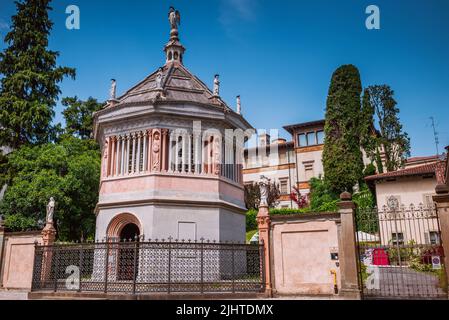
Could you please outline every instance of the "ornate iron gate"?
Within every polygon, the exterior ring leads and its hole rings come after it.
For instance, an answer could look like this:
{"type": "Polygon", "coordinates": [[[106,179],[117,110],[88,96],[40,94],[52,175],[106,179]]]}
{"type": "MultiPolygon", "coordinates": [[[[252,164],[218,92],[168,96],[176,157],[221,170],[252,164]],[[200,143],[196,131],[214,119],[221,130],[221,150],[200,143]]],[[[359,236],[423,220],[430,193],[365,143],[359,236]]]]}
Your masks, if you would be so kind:
{"type": "Polygon", "coordinates": [[[447,299],[447,281],[444,269],[444,253],[440,237],[440,228],[437,210],[433,207],[426,207],[422,205],[405,207],[393,204],[380,210],[376,208],[368,210],[358,209],[356,215],[358,262],[363,299],[447,299]]]}
{"type": "Polygon", "coordinates": [[[116,292],[133,294],[157,292],[173,293],[178,292],[198,293],[221,292],[263,292],[265,288],[264,273],[263,244],[218,243],[206,241],[198,242],[175,242],[163,241],[110,242],[73,244],[57,244],[50,246],[36,245],[32,284],[32,291],[116,292]]]}

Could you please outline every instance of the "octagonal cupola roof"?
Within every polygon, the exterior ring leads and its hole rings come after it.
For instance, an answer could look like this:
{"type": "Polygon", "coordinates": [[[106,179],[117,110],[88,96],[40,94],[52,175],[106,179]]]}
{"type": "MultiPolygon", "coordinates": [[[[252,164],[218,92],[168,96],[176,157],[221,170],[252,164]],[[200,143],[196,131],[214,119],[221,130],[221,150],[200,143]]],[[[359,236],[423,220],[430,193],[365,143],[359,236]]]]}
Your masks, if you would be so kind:
{"type": "Polygon", "coordinates": [[[229,121],[232,126],[244,129],[253,128],[241,114],[240,95],[237,99],[237,112],[231,109],[220,97],[220,84],[219,75],[211,76],[211,83],[213,80],[213,90],[186,68],[183,63],[183,57],[185,50],[179,38],[180,13],[171,6],[169,14],[169,20],[171,28],[169,42],[164,46],[165,58],[165,64],[156,70],[120,96],[116,96],[116,88],[117,82],[113,78],[110,93],[110,98],[103,109],[95,113],[94,118],[95,127],[104,121],[122,120],[126,116],[135,117],[137,113],[141,116],[148,113],[161,112],[165,109],[169,109],[169,113],[183,115],[187,105],[197,105],[197,111],[189,114],[198,117],[205,117],[229,121]]]}
{"type": "Polygon", "coordinates": [[[190,72],[183,64],[183,57],[185,50],[179,38],[180,13],[171,6],[169,13],[169,20],[171,28],[169,42],[164,46],[165,58],[165,64],[134,86],[118,97],[115,96],[115,89],[116,83],[113,79],[113,86],[111,89],[110,99],[104,109],[132,104],[152,103],[161,102],[187,102],[205,104],[232,112],[225,102],[219,97],[219,87],[220,83],[217,75],[213,78],[214,84],[214,89],[212,90],[202,81],[190,72]]]}

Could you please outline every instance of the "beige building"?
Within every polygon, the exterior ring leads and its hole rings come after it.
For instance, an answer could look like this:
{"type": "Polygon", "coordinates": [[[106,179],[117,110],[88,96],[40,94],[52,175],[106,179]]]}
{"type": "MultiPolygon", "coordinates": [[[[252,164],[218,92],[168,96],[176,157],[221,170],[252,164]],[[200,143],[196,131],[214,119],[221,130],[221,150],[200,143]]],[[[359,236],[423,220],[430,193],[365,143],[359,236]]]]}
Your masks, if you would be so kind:
{"type": "Polygon", "coordinates": [[[245,151],[245,157],[243,175],[244,184],[249,184],[259,181],[261,175],[264,175],[278,184],[281,192],[278,208],[293,208],[297,207],[296,203],[290,197],[294,187],[297,186],[300,191],[301,195],[307,195],[310,191],[309,180],[314,177],[318,177],[324,173],[322,162],[322,154],[324,146],[324,120],[310,122],[297,124],[284,127],[292,136],[290,142],[283,139],[270,140],[270,136],[266,134],[259,136],[258,143],[258,147],[247,148],[245,151]]]}
{"type": "Polygon", "coordinates": [[[437,183],[437,169],[441,160],[436,157],[424,157],[410,158],[407,163],[404,169],[366,177],[365,180],[375,188],[377,202],[380,227],[379,232],[384,245],[397,243],[401,245],[413,242],[419,244],[435,245],[440,243],[440,236],[437,216],[433,207],[433,197],[437,183]]]}
{"type": "MultiPolygon", "coordinates": [[[[310,194],[310,187],[309,182],[311,178],[316,177],[324,176],[324,171],[322,161],[322,157],[324,146],[324,140],[325,136],[324,131],[325,119],[308,122],[285,126],[284,129],[291,134],[291,140],[287,142],[285,139],[278,139],[271,141],[269,135],[265,134],[259,136],[258,147],[248,148],[245,151],[243,178],[244,183],[248,184],[259,181],[261,175],[264,175],[273,181],[280,185],[281,196],[278,206],[280,208],[293,208],[297,207],[296,203],[292,201],[290,196],[295,185],[303,196],[310,194]]],[[[367,164],[371,162],[364,156],[364,163],[367,164]]]]}
{"type": "Polygon", "coordinates": [[[366,181],[374,186],[376,191],[377,205],[380,209],[384,206],[393,206],[395,203],[408,206],[412,204],[416,205],[421,204],[431,207],[433,203],[432,196],[435,192],[435,188],[437,184],[436,174],[435,173],[438,161],[438,157],[424,157],[410,158],[407,162],[404,169],[371,176],[365,178],[366,181]]]}

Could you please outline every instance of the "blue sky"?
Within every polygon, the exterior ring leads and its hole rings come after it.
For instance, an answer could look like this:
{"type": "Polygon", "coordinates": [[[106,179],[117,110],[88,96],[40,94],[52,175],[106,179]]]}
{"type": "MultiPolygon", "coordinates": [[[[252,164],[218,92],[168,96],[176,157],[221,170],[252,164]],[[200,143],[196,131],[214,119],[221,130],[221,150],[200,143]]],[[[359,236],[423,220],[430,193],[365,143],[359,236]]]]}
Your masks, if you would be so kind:
{"type": "MultiPolygon", "coordinates": [[[[233,107],[237,93],[242,96],[243,113],[253,126],[260,129],[281,128],[285,125],[323,118],[330,77],[339,65],[353,63],[361,70],[363,87],[373,84],[388,84],[395,90],[402,122],[412,141],[412,155],[430,155],[436,153],[429,117],[435,117],[442,147],[449,144],[449,18],[449,0],[413,1],[388,0],[384,1],[343,0],[285,1],[263,0],[131,0],[125,1],[88,0],[54,1],[51,17],[55,24],[50,40],[50,48],[60,52],[59,64],[77,68],[77,80],[65,80],[62,84],[62,97],[76,95],[84,99],[90,96],[103,100],[107,99],[111,77],[117,79],[119,94],[144,78],[164,63],[163,45],[167,42],[169,33],[167,18],[168,6],[173,5],[180,10],[182,17],[180,32],[181,41],[187,49],[183,63],[195,74],[211,87],[214,73],[221,74],[221,96],[233,107]],[[367,30],[365,26],[365,8],[372,3],[380,7],[381,14],[381,30],[367,30]],[[65,27],[65,8],[71,4],[79,5],[81,13],[81,29],[69,31],[65,27]]],[[[12,0],[0,0],[0,35],[3,40],[15,8],[12,0]]],[[[56,121],[61,121],[61,106],[58,104],[56,121]]],[[[282,136],[289,136],[285,131],[281,131],[282,136]]],[[[0,41],[0,50],[6,46],[0,41]]]]}

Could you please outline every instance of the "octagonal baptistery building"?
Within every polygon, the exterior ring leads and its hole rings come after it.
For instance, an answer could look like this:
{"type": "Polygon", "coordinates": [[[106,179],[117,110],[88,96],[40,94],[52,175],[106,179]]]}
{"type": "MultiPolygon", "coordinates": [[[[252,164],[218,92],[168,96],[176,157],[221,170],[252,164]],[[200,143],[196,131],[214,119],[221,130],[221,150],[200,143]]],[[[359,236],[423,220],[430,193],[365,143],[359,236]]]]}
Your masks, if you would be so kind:
{"type": "Polygon", "coordinates": [[[232,110],[219,96],[219,79],[216,75],[212,91],[183,65],[183,57],[185,49],[179,41],[177,25],[173,24],[169,42],[165,47],[166,63],[118,98],[115,94],[115,80],[112,80],[110,99],[103,109],[94,114],[94,137],[101,144],[102,160],[99,202],[96,208],[96,239],[112,241],[127,239],[137,235],[149,239],[172,239],[198,241],[202,239],[220,242],[228,241],[241,242],[245,241],[245,210],[241,158],[243,143],[238,138],[226,136],[225,130],[230,129],[240,133],[253,129],[240,113],[232,110]]]}

